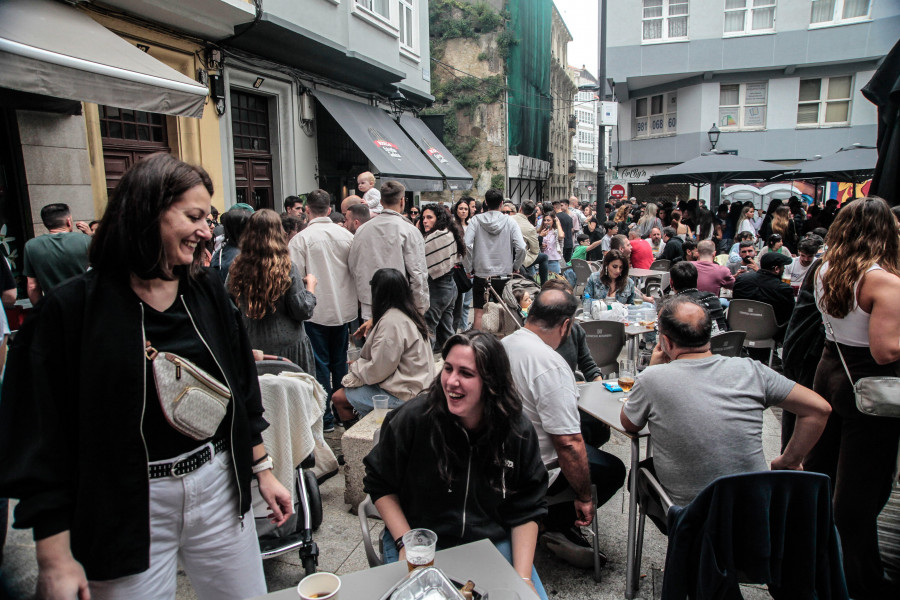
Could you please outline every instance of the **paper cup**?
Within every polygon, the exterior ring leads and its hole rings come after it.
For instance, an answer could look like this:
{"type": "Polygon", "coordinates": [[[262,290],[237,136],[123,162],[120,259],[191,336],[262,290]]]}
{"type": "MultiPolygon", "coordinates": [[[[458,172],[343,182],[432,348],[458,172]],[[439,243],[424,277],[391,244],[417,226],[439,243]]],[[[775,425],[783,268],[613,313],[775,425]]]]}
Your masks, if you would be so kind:
{"type": "Polygon", "coordinates": [[[339,577],[331,573],[322,572],[310,575],[301,580],[297,587],[300,600],[337,600],[341,582],[339,577]]]}

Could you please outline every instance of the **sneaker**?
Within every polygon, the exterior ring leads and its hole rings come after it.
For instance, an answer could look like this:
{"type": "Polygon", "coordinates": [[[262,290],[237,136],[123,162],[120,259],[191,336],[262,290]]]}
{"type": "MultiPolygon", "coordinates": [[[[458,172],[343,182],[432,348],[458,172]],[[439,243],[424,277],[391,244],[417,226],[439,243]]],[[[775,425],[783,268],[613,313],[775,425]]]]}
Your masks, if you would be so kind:
{"type": "MultiPolygon", "coordinates": [[[[548,531],[544,533],[543,538],[548,549],[559,558],[576,567],[584,569],[593,569],[594,559],[592,545],[580,528],[574,526],[561,531],[548,531]]],[[[600,552],[600,567],[604,566],[608,560],[604,553],[600,552]]]]}
{"type": "Polygon", "coordinates": [[[326,433],[330,433],[335,431],[335,427],[334,423],[330,423],[328,424],[324,424],[323,427],[323,432],[326,433]]]}

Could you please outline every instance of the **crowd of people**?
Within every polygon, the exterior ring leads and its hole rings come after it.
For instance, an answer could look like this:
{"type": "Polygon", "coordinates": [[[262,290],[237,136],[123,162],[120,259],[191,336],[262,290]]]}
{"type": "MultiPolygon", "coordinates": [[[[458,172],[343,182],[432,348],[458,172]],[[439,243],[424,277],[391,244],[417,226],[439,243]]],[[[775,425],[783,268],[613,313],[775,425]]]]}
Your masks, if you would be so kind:
{"type": "MultiPolygon", "coordinates": [[[[140,161],[124,175],[97,226],[74,224],[66,205],[49,205],[41,214],[49,233],[27,242],[23,270],[34,309],[10,347],[0,403],[0,496],[18,499],[15,527],[34,529],[41,598],[174,598],[179,560],[200,598],[244,598],[266,593],[253,519],[248,517],[252,477],[278,525],[292,513],[291,494],[275,479],[261,433],[266,427],[254,360],[283,357],[316,378],[327,397],[323,428],[348,427],[374,409],[373,396],[386,395],[389,408],[378,442],[364,461],[364,486],[385,522],[383,546],[387,562],[404,558],[402,536],[414,526],[435,530],[439,548],[489,538],[540,598],[548,598],[532,562],[539,539],[561,559],[582,568],[593,567],[593,549],[583,530],[626,481],[625,464],[603,447],[610,428],[578,410],[579,382],[602,380],[577,315],[594,300],[655,303],[659,336],[647,339],[651,365],[637,375],[620,422],[630,432],[649,426],[655,451],[650,468],[676,504],[686,505],[717,476],[771,469],[805,469],[830,475],[848,586],[854,598],[886,598],[895,593],[880,564],[875,523],[895,479],[900,420],[861,414],[854,405],[852,381],[864,376],[900,376],[900,225],[886,202],[875,197],[808,207],[801,200],[773,201],[761,218],[753,205],[722,204],[715,215],[695,200],[680,203],[609,200],[602,215],[576,199],[513,203],[491,188],[480,202],[466,195],[455,202],[407,206],[404,185],[361,172],[355,194],[336,202],[324,189],[285,199],[283,214],[238,203],[219,217],[211,205],[213,186],[205,171],[161,153],[140,161]],[[729,358],[710,352],[711,337],[728,329],[724,292],[771,305],[782,332],[784,362],[775,371],[751,357],[729,358]],[[167,356],[225,396],[225,407],[205,429],[171,409],[161,364],[167,356]],[[507,285],[513,285],[524,325],[501,340],[485,330],[487,302],[499,302],[507,285]],[[782,454],[767,466],[761,446],[762,412],[773,405],[785,410],[782,454]],[[628,273],[655,263],[669,270],[669,288],[653,294],[628,273]],[[575,278],[572,260],[598,261],[598,269],[585,282],[575,278]],[[511,284],[518,274],[535,285],[530,292],[511,284]],[[574,501],[546,502],[570,489],[574,501]]],[[[649,516],[665,529],[665,514],[649,516]]]]}

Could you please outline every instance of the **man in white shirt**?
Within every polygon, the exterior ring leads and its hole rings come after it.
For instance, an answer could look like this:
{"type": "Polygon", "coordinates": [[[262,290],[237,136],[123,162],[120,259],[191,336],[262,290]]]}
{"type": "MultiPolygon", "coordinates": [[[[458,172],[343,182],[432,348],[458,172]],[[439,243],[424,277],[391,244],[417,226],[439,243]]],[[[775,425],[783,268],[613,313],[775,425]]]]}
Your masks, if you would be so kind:
{"type": "Polygon", "coordinates": [[[522,399],[524,412],[532,422],[538,437],[543,462],[550,469],[550,486],[547,495],[555,495],[570,487],[575,491],[574,505],[563,503],[549,507],[546,525],[545,540],[550,550],[575,566],[591,568],[593,564],[591,545],[584,538],[578,526],[589,526],[594,517],[591,500],[591,484],[597,484],[599,504],[604,504],[624,482],[625,468],[621,461],[612,455],[586,445],[583,440],[577,403],[578,393],[573,372],[566,362],[555,350],[569,335],[578,301],[570,294],[561,290],[549,289],[538,294],[531,306],[525,326],[501,341],[509,357],[513,380],[522,383],[517,389],[522,399]]]}
{"type": "Polygon", "coordinates": [[[815,259],[818,252],[824,243],[821,237],[811,234],[802,239],[798,245],[798,255],[791,264],[785,267],[785,275],[789,275],[791,280],[791,286],[795,289],[802,285],[804,279],[809,268],[815,259]]]}
{"type": "Polygon", "coordinates": [[[316,369],[316,378],[327,394],[326,407],[323,423],[325,432],[334,430],[334,420],[330,407],[330,400],[334,391],[341,388],[341,380],[348,370],[347,360],[348,326],[357,316],[357,295],[353,277],[348,262],[353,236],[348,230],[335,223],[328,217],[332,210],[330,194],[320,188],[307,194],[307,212],[311,219],[306,228],[290,240],[289,247],[292,262],[304,277],[312,272],[318,280],[316,291],[317,304],[313,315],[305,324],[305,329],[315,355],[316,369]]]}

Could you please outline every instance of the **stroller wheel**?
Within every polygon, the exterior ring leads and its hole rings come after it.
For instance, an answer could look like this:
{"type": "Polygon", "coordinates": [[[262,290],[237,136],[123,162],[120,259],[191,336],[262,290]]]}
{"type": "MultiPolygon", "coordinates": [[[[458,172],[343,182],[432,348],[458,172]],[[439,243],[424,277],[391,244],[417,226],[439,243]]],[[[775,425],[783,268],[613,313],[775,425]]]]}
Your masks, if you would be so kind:
{"type": "Polygon", "coordinates": [[[303,567],[306,575],[308,576],[316,573],[317,569],[317,559],[313,556],[307,556],[302,559],[303,567]]]}
{"type": "Polygon", "coordinates": [[[304,470],[303,473],[305,480],[309,503],[310,517],[311,527],[313,531],[317,530],[321,524],[323,519],[323,510],[319,487],[315,476],[311,470],[304,470]]]}

